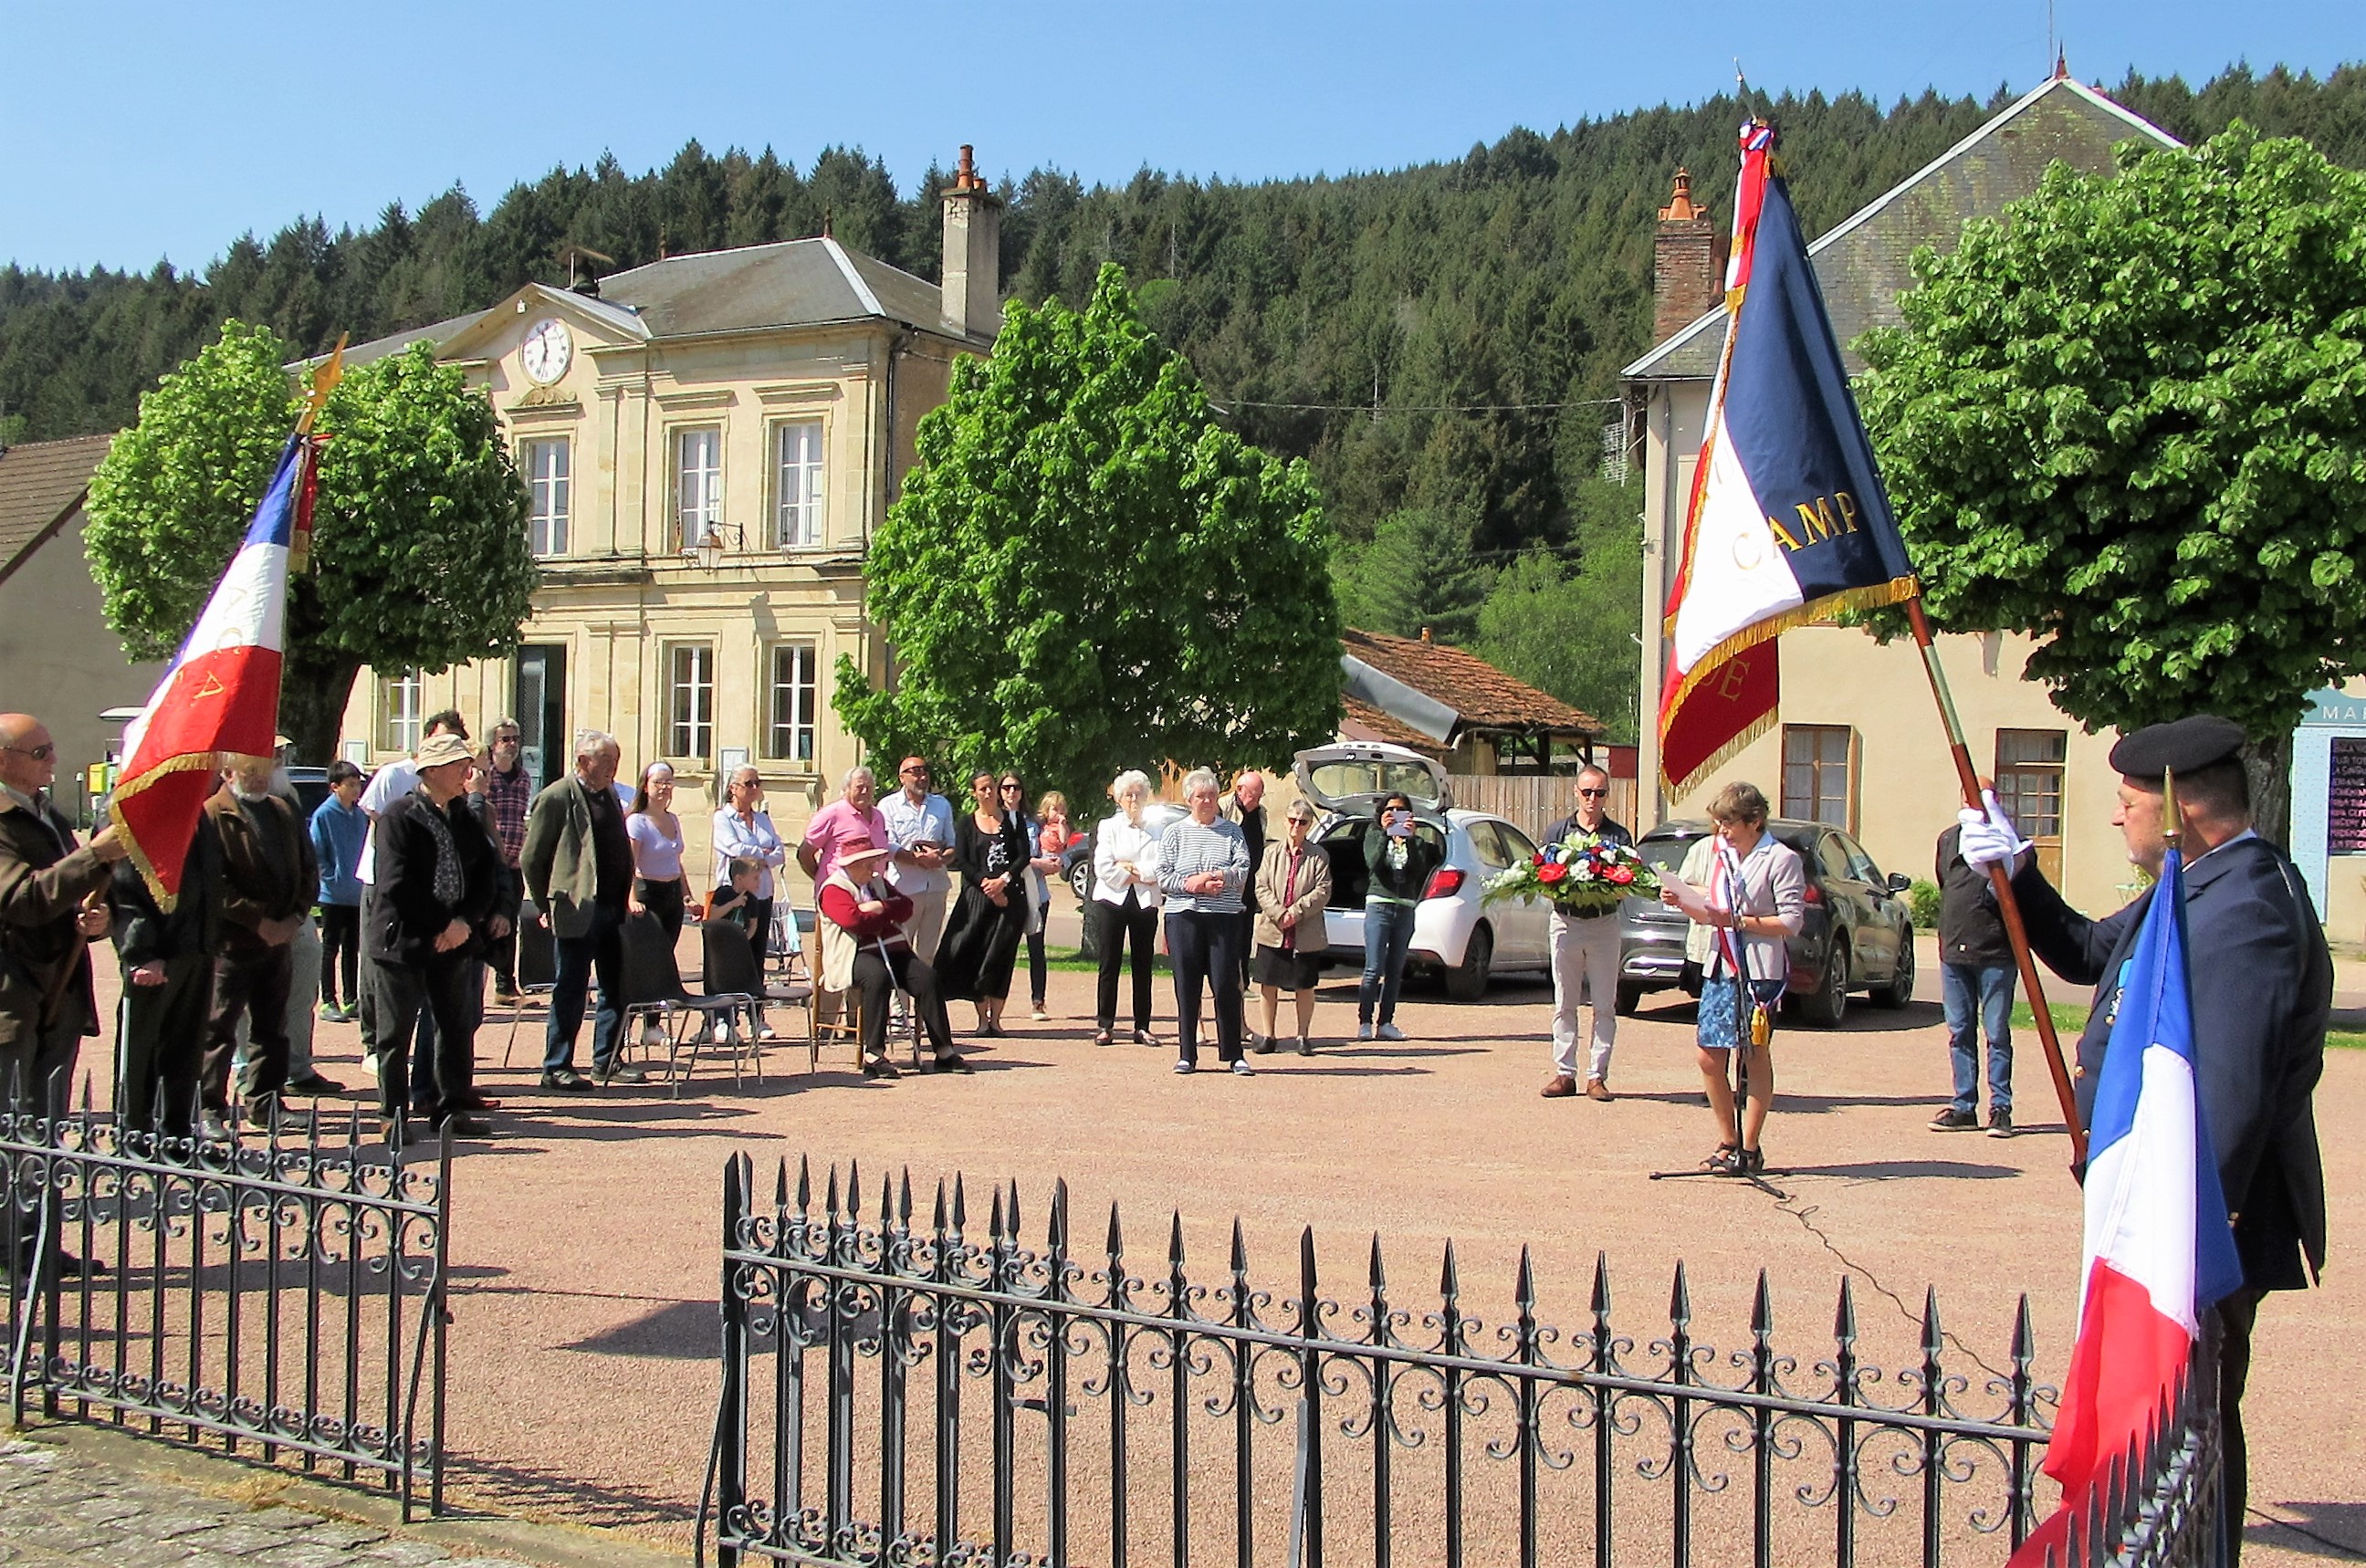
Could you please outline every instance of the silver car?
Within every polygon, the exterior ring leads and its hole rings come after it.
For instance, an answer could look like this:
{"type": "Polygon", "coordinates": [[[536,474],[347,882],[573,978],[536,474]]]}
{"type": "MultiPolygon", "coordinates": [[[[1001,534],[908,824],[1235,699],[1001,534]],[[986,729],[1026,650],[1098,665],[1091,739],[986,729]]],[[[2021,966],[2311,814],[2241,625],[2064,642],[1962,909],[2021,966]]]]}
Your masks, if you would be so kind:
{"type": "Polygon", "coordinates": [[[1445,857],[1417,906],[1408,968],[1442,974],[1447,994],[1459,1002],[1479,999],[1496,973],[1549,973],[1549,908],[1534,897],[1482,904],[1485,883],[1535,852],[1536,845],[1519,828],[1498,816],[1453,808],[1446,771],[1435,760],[1406,748],[1378,742],[1341,742],[1298,752],[1293,772],[1299,791],[1326,813],[1314,832],[1331,864],[1334,892],[1325,915],[1329,965],[1360,970],[1364,962],[1364,902],[1369,878],[1362,843],[1386,795],[1402,791],[1414,805],[1417,832],[1444,844],[1445,857]]]}

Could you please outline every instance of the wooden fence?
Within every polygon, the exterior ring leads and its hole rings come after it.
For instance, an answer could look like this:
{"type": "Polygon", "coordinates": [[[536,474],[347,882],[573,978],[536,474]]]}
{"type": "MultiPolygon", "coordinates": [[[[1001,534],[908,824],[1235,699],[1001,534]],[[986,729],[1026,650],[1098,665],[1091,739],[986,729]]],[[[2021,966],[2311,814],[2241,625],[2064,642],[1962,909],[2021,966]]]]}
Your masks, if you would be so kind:
{"type": "MultiPolygon", "coordinates": [[[[1449,784],[1455,807],[1497,815],[1507,819],[1533,838],[1540,838],[1546,827],[1570,813],[1574,804],[1572,775],[1504,774],[1493,775],[1451,774],[1449,784]]],[[[1637,780],[1613,778],[1607,809],[1610,818],[1631,828],[1636,824],[1637,780]]]]}

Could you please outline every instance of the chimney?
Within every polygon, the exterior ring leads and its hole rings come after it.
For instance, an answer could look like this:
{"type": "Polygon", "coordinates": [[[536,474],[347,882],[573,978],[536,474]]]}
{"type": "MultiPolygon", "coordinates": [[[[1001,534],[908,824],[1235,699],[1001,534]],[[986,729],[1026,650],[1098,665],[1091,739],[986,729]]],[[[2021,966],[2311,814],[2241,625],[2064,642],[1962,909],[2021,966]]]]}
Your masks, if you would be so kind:
{"type": "Polygon", "coordinates": [[[1654,249],[1654,310],[1652,342],[1662,342],[1721,303],[1728,238],[1707,209],[1693,201],[1688,170],[1678,168],[1669,205],[1659,209],[1654,249]]]}
{"type": "Polygon", "coordinates": [[[972,145],[963,144],[953,184],[942,192],[943,229],[941,312],[945,324],[951,329],[991,340],[999,329],[999,220],[1002,204],[974,168],[972,145]]]}

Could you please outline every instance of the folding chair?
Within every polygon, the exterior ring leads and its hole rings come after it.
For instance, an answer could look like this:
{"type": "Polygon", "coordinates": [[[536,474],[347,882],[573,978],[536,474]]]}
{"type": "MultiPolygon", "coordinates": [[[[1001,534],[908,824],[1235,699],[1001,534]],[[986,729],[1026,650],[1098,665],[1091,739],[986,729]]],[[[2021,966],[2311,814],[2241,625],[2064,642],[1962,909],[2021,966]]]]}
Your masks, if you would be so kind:
{"type": "Polygon", "coordinates": [[[738,1010],[755,1005],[749,994],[692,994],[683,987],[664,927],[655,916],[645,911],[625,920],[621,933],[624,1001],[620,1026],[625,1032],[615,1047],[620,1058],[634,1043],[639,1025],[655,1021],[667,1041],[666,1070],[670,1093],[676,1097],[695,1063],[699,1047],[718,1022],[738,1054],[732,1021],[738,1010]]]}
{"type": "Polygon", "coordinates": [[[517,917],[516,947],[517,994],[510,1005],[509,1025],[502,1063],[504,1069],[510,1067],[519,1021],[529,1004],[538,1002],[543,1014],[546,1016],[555,988],[556,968],[555,941],[551,932],[539,924],[534,905],[525,904],[517,917]]]}
{"type": "MultiPolygon", "coordinates": [[[[749,998],[746,1011],[745,1049],[760,1082],[762,1077],[764,1008],[772,998],[773,987],[766,985],[760,964],[743,931],[726,920],[709,920],[702,929],[703,988],[710,997],[742,996],[749,998]]],[[[732,1048],[735,1085],[738,1084],[742,1052],[742,1032],[732,1026],[726,1042],[732,1048]]],[[[794,1005],[796,998],[782,998],[794,1005]]]]}

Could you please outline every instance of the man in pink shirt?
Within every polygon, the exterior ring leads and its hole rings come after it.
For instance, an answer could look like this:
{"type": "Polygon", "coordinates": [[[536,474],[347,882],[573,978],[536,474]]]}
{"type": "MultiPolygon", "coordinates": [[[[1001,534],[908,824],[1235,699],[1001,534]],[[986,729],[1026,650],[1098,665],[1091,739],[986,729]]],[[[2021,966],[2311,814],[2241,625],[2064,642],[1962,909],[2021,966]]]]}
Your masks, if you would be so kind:
{"type": "Polygon", "coordinates": [[[817,888],[835,868],[840,845],[855,839],[874,845],[889,842],[884,818],[873,804],[875,784],[872,769],[857,765],[843,775],[840,798],[817,812],[810,820],[797,853],[798,863],[817,888]]]}

